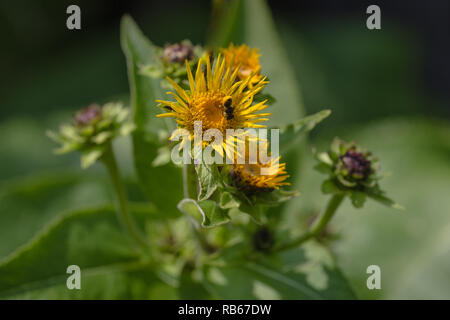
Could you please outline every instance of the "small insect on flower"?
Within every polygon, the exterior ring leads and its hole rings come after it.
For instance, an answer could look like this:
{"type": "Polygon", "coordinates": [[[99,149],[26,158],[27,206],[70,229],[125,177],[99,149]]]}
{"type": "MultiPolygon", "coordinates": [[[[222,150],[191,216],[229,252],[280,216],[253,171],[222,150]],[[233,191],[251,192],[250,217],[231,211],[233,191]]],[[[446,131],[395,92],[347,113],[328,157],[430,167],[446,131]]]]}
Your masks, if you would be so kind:
{"type": "Polygon", "coordinates": [[[226,117],[227,120],[231,120],[234,118],[233,111],[232,102],[232,98],[228,96],[224,98],[223,109],[224,107],[224,113],[226,117]]]}
{"type": "Polygon", "coordinates": [[[221,51],[224,56],[224,58],[228,64],[232,64],[233,69],[238,69],[238,80],[244,80],[250,77],[249,85],[250,87],[257,83],[263,77],[260,73],[261,67],[259,60],[260,55],[257,48],[251,48],[244,44],[237,46],[231,44],[226,48],[221,49],[221,51]]]}
{"type": "MultiPolygon", "coordinates": [[[[262,77],[251,89],[247,86],[251,79],[237,80],[238,69],[233,71],[231,66],[219,55],[215,61],[213,68],[209,57],[204,57],[199,61],[194,78],[189,64],[186,61],[186,67],[190,91],[186,91],[170,78],[167,78],[177,93],[169,92],[167,93],[173,95],[176,101],[156,100],[169,112],[157,115],[159,117],[173,117],[178,124],[179,128],[188,130],[192,138],[194,134],[194,125],[195,121],[201,121],[203,132],[209,129],[217,129],[226,138],[226,129],[257,128],[265,128],[260,122],[267,121],[270,113],[257,113],[267,107],[266,100],[253,104],[253,98],[268,82],[262,77]]],[[[224,147],[228,141],[224,138],[224,147]]]]}

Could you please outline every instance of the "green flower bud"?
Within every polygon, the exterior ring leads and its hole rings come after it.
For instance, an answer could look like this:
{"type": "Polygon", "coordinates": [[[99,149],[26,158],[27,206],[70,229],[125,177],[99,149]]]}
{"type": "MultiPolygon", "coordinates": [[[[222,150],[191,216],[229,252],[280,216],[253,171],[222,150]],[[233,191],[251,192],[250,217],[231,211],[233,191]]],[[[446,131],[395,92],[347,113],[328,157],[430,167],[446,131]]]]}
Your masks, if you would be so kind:
{"type": "Polygon", "coordinates": [[[379,165],[377,158],[373,157],[371,152],[361,148],[354,143],[347,143],[337,138],[333,142],[329,151],[321,153],[315,155],[319,163],[314,168],[320,172],[326,174],[330,177],[322,184],[322,191],[327,194],[330,193],[346,193],[350,195],[352,202],[355,207],[362,207],[367,197],[370,197],[387,205],[398,208],[401,207],[385,196],[383,191],[379,187],[378,182],[382,177],[378,175],[379,165]]]}
{"type": "Polygon", "coordinates": [[[106,149],[114,138],[127,135],[134,130],[135,126],[129,119],[129,109],[124,108],[120,103],[107,103],[102,107],[98,105],[94,104],[75,113],[72,124],[63,124],[60,128],[59,132],[48,131],[47,135],[62,146],[54,151],[55,153],[62,154],[74,151],[78,151],[82,152],[81,161],[82,168],[87,168],[102,156],[106,149]]]}
{"type": "Polygon", "coordinates": [[[166,78],[168,77],[178,84],[183,86],[187,81],[187,75],[185,61],[188,61],[191,68],[194,68],[198,62],[199,58],[203,56],[205,50],[200,46],[195,46],[188,40],[184,40],[180,42],[172,44],[168,44],[164,47],[154,47],[156,56],[158,57],[154,63],[140,66],[139,73],[154,79],[159,79],[161,88],[166,89],[172,89],[172,86],[166,78]]]}
{"type": "Polygon", "coordinates": [[[378,166],[377,159],[373,158],[371,153],[359,147],[354,143],[347,143],[336,138],[333,142],[329,151],[325,153],[318,154],[317,158],[320,162],[318,166],[319,171],[328,173],[332,179],[336,180],[337,184],[344,188],[350,188],[361,189],[373,185],[373,182],[377,180],[375,176],[378,166]]]}

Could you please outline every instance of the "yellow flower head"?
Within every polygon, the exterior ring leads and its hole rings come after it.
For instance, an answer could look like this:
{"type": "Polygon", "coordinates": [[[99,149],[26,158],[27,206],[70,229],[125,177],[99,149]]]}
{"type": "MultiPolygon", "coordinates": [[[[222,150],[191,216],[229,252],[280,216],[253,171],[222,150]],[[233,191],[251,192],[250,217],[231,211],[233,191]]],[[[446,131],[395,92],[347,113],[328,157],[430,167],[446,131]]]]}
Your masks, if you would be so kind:
{"type": "Polygon", "coordinates": [[[238,80],[244,80],[250,77],[249,85],[250,87],[259,82],[262,77],[260,73],[261,67],[259,60],[260,55],[256,48],[251,49],[251,48],[244,44],[239,46],[234,46],[234,44],[230,44],[228,48],[220,49],[223,55],[226,62],[233,65],[233,67],[238,69],[238,80]]]}
{"type": "MultiPolygon", "coordinates": [[[[281,156],[274,158],[270,157],[265,161],[258,159],[255,164],[250,163],[248,155],[249,149],[246,149],[244,163],[240,165],[237,160],[232,166],[232,170],[231,172],[235,183],[238,188],[250,191],[271,191],[285,185],[290,185],[290,183],[284,181],[289,177],[286,171],[286,163],[279,163],[281,156]]],[[[258,148],[268,148],[268,144],[260,140],[258,144],[258,148]]]]}
{"type": "Polygon", "coordinates": [[[194,121],[202,121],[202,127],[203,131],[210,129],[218,129],[225,137],[227,129],[252,128],[264,128],[259,122],[266,121],[270,113],[256,113],[266,108],[266,100],[253,105],[253,98],[268,82],[262,77],[252,88],[248,88],[249,79],[236,82],[237,70],[233,72],[231,66],[219,55],[215,65],[212,70],[209,57],[204,57],[200,60],[194,77],[187,61],[186,66],[189,83],[190,91],[185,90],[168,77],[168,79],[177,93],[170,92],[166,93],[174,96],[177,102],[158,100],[156,101],[162,104],[170,111],[156,116],[161,117],[174,117],[180,128],[186,129],[194,135],[194,121]],[[202,67],[206,64],[206,70],[202,67]]]}

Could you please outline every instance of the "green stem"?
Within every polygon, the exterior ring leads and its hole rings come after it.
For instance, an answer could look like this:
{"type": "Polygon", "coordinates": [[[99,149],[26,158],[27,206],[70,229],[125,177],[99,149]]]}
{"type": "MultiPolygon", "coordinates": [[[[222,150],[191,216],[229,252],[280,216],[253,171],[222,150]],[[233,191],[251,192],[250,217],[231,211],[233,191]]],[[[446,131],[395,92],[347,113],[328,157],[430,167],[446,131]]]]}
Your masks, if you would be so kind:
{"type": "Polygon", "coordinates": [[[128,204],[125,188],[121,179],[117,163],[111,143],[107,148],[101,159],[103,163],[106,167],[108,171],[116,192],[119,207],[118,214],[119,221],[122,223],[126,230],[134,239],[139,245],[148,250],[149,246],[146,240],[137,227],[132,215],[131,215],[128,204]]]}
{"type": "MultiPolygon", "coordinates": [[[[197,200],[198,184],[197,177],[194,164],[185,164],[183,167],[183,183],[184,197],[192,199],[196,201],[197,200]]],[[[192,223],[192,229],[195,236],[200,246],[205,252],[210,253],[214,251],[214,249],[208,242],[205,237],[200,228],[192,223]]]]}
{"type": "Polygon", "coordinates": [[[184,197],[186,198],[190,198],[196,200],[197,200],[197,184],[198,184],[196,176],[195,168],[194,164],[185,164],[183,167],[183,183],[184,197]]]}
{"type": "Polygon", "coordinates": [[[319,236],[333,216],[344,199],[346,195],[343,193],[339,193],[333,195],[329,201],[325,211],[323,213],[314,224],[306,233],[302,235],[290,242],[281,245],[277,248],[275,248],[275,251],[283,251],[298,246],[312,238],[319,236]]]}

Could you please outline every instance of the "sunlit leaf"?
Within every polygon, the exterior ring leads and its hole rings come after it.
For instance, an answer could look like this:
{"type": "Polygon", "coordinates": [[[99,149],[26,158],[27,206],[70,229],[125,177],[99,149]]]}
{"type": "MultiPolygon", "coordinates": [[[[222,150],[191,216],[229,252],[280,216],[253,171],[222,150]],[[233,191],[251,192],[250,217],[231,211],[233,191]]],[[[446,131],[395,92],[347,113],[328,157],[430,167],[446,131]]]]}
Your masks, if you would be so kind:
{"type": "MultiPolygon", "coordinates": [[[[142,259],[131,239],[127,237],[117,219],[115,211],[112,207],[83,210],[72,212],[57,219],[28,243],[0,262],[0,298],[70,299],[122,299],[131,298],[144,299],[159,297],[154,291],[155,287],[167,287],[167,285],[157,278],[148,265],[142,259]],[[81,290],[68,290],[66,283],[68,277],[67,268],[71,265],[78,265],[81,270],[81,290]]],[[[146,211],[141,208],[135,212],[139,221],[146,218],[151,218],[155,212],[148,205],[146,211]]]]}
{"type": "Polygon", "coordinates": [[[207,200],[198,202],[192,199],[183,199],[178,205],[179,210],[192,219],[193,222],[203,227],[208,228],[216,227],[229,222],[230,219],[226,211],[220,208],[216,202],[211,200],[207,200]]]}
{"type": "Polygon", "coordinates": [[[150,41],[143,35],[131,17],[124,16],[121,23],[121,38],[122,48],[126,56],[131,97],[131,105],[134,111],[134,121],[137,127],[133,134],[133,151],[136,170],[139,180],[147,196],[157,207],[171,215],[177,215],[176,204],[182,197],[181,169],[176,167],[172,164],[161,165],[158,156],[158,150],[164,145],[166,141],[161,142],[159,138],[162,132],[169,132],[172,128],[169,121],[155,117],[160,112],[156,105],[155,100],[163,96],[158,80],[150,78],[139,73],[139,66],[152,63],[154,56],[154,48],[150,41]],[[154,164],[156,158],[158,166],[154,164]]]}

